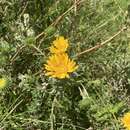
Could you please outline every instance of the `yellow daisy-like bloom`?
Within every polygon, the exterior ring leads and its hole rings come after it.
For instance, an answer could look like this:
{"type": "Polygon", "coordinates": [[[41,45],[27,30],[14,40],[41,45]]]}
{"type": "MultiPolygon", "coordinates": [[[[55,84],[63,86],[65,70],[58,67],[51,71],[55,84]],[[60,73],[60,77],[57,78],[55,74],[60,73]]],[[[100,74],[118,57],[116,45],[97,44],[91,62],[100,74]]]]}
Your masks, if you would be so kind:
{"type": "Polygon", "coordinates": [[[53,44],[50,48],[50,52],[55,54],[62,53],[66,52],[67,48],[68,48],[69,44],[67,39],[63,39],[65,38],[62,36],[58,37],[57,37],[55,41],[53,41],[53,44]]]}
{"type": "Polygon", "coordinates": [[[4,88],[7,84],[7,80],[5,78],[1,78],[0,81],[0,89],[4,88]]]}
{"type": "Polygon", "coordinates": [[[47,59],[47,64],[45,64],[46,74],[47,75],[51,77],[62,79],[67,77],[67,78],[69,77],[69,73],[70,73],[76,70],[78,67],[74,61],[70,59],[69,58],[67,54],[65,53],[61,53],[63,54],[55,54],[49,57],[48,61],[47,59]]]}
{"type": "Polygon", "coordinates": [[[130,111],[128,114],[127,112],[121,120],[124,126],[127,130],[130,130],[130,111]]]}

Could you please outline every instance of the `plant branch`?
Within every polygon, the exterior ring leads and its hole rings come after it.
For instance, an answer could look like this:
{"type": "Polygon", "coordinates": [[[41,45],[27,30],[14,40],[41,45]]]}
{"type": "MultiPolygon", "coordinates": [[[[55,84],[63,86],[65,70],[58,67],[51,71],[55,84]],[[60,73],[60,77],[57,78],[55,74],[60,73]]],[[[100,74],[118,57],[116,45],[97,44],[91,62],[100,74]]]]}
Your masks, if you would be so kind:
{"type": "Polygon", "coordinates": [[[85,50],[81,52],[74,56],[75,57],[77,57],[87,53],[95,50],[102,47],[112,40],[116,37],[127,28],[125,27],[124,27],[115,34],[108,39],[99,44],[98,42],[97,45],[91,48],[85,50]]]}
{"type": "MultiPolygon", "coordinates": [[[[52,24],[48,26],[54,26],[55,27],[64,16],[68,13],[74,8],[75,8],[75,6],[80,4],[80,3],[84,1],[77,0],[71,7],[58,17],[56,19],[53,23],[50,23],[52,24]]],[[[38,40],[41,36],[45,36],[46,34],[44,31],[42,32],[41,33],[37,35],[35,39],[38,40]]]]}

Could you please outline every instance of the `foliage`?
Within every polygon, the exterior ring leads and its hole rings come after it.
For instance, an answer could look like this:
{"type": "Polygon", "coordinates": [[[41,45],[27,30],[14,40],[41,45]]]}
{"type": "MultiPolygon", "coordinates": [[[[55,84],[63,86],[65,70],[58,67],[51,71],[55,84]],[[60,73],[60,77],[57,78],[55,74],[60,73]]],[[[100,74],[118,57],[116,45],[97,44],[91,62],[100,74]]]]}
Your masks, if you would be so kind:
{"type": "Polygon", "coordinates": [[[125,112],[129,111],[130,104],[129,103],[130,99],[129,95],[130,91],[130,24],[130,17],[129,0],[52,0],[4,0],[0,0],[0,78],[6,77],[8,80],[8,85],[4,88],[0,90],[0,128],[3,130],[70,130],[85,130],[89,129],[96,130],[116,130],[123,129],[120,119],[125,112]],[[69,52],[70,57],[75,58],[75,59],[79,66],[78,70],[71,75],[69,79],[55,79],[46,77],[44,71],[44,64],[45,64],[49,54],[49,47],[57,36],[63,36],[68,39],[70,43],[69,52]],[[76,56],[85,50],[95,46],[103,42],[113,36],[124,27],[126,28],[115,37],[110,40],[103,46],[99,46],[97,49],[81,55],[76,56]]]}

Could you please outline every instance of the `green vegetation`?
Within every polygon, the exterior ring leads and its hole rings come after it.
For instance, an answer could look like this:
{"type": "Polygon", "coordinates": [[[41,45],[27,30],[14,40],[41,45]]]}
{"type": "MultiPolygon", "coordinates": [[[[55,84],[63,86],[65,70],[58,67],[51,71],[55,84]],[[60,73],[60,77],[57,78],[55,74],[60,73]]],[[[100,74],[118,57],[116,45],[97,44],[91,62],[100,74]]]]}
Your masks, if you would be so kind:
{"type": "Polygon", "coordinates": [[[0,0],[0,78],[6,78],[8,81],[8,85],[0,90],[0,129],[3,130],[124,130],[120,120],[124,113],[128,112],[130,109],[130,46],[130,0],[0,0]],[[49,49],[48,49],[57,36],[63,36],[69,40],[70,44],[69,50],[68,52],[71,58],[74,59],[79,66],[78,70],[71,75],[69,79],[55,79],[45,76],[44,65],[49,55],[49,49]]]}

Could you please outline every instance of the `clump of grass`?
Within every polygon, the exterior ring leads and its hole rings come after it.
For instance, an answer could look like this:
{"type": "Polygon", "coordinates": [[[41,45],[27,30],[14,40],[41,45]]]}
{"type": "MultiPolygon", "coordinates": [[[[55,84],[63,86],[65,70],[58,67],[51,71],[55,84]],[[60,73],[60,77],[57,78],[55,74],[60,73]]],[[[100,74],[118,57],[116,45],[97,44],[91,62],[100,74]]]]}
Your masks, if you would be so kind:
{"type": "Polygon", "coordinates": [[[62,0],[54,1],[44,1],[40,0],[30,1],[11,1],[5,0],[0,2],[0,78],[4,77],[8,77],[10,81],[4,89],[0,89],[0,129],[19,129],[21,130],[26,129],[31,130],[35,129],[48,130],[82,130],[91,129],[95,130],[108,129],[113,129],[118,130],[123,128],[120,118],[125,112],[129,111],[129,94],[130,90],[129,87],[130,83],[129,72],[130,68],[129,43],[130,39],[129,34],[130,17],[129,4],[129,0],[68,0],[67,2],[62,0]],[[56,36],[63,36],[69,39],[70,43],[68,54],[78,62],[79,66],[78,70],[72,74],[68,79],[59,80],[45,76],[44,67],[49,55],[49,48],[56,36]]]}

